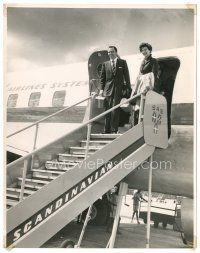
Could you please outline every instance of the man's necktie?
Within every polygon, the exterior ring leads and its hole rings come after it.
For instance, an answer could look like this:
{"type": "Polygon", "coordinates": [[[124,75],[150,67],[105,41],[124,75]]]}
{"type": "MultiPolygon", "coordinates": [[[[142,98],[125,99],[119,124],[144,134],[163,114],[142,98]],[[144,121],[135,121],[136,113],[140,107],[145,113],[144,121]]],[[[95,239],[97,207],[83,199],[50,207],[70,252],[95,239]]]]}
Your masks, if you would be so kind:
{"type": "Polygon", "coordinates": [[[113,59],[112,62],[112,69],[114,75],[116,71],[115,63],[113,59]]]}

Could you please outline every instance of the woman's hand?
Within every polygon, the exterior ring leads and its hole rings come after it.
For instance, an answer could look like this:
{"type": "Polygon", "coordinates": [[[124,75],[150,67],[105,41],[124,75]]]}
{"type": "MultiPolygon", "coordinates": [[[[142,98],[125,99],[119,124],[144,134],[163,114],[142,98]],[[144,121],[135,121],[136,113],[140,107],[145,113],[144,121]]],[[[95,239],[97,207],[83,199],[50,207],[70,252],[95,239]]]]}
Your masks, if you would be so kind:
{"type": "Polygon", "coordinates": [[[142,93],[144,95],[147,93],[148,89],[146,87],[142,93]]]}
{"type": "Polygon", "coordinates": [[[142,93],[143,95],[146,94],[149,90],[153,90],[152,89],[150,86],[146,86],[146,87],[142,93]]]}

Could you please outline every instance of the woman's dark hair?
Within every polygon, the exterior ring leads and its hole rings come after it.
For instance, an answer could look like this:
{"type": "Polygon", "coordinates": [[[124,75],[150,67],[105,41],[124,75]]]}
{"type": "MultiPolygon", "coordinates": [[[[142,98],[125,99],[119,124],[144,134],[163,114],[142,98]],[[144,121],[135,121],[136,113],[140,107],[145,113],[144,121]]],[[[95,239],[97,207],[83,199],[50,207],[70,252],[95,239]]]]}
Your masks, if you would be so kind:
{"type": "Polygon", "coordinates": [[[151,52],[152,50],[152,46],[148,43],[141,43],[139,47],[140,52],[141,52],[143,47],[147,47],[151,52]]]}

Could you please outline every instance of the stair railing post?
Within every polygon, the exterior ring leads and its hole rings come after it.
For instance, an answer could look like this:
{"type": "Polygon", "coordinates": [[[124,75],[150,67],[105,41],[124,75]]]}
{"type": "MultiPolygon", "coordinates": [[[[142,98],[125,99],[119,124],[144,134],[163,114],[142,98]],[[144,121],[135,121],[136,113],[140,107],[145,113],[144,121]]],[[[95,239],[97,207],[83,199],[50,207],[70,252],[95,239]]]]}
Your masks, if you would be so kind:
{"type": "Polygon", "coordinates": [[[91,131],[91,123],[89,123],[87,127],[87,140],[86,144],[85,159],[89,158],[88,157],[89,150],[89,146],[91,131]]]}
{"type": "Polygon", "coordinates": [[[145,99],[145,95],[143,94],[141,94],[140,105],[139,112],[139,116],[138,123],[140,123],[142,121],[144,109],[145,99]]]}
{"type": "MultiPolygon", "coordinates": [[[[82,230],[77,244],[75,247],[78,248],[80,247],[85,231],[87,225],[90,218],[90,216],[92,208],[93,205],[90,205],[86,216],[82,230]]],[[[85,159],[89,158],[88,157],[89,146],[91,131],[91,125],[93,124],[89,123],[87,126],[87,140],[86,144],[85,159]]],[[[91,114],[92,110],[91,112],[92,101],[96,95],[96,93],[93,93],[91,97],[88,102],[89,112],[88,111],[89,115],[89,119],[91,119],[91,114]]]]}
{"type": "Polygon", "coordinates": [[[151,155],[149,159],[149,165],[150,163],[149,170],[149,174],[148,191],[148,199],[147,216],[147,223],[146,240],[146,248],[149,248],[150,246],[150,227],[151,211],[151,203],[152,187],[152,167],[153,155],[151,155]]]}
{"type": "MultiPolygon", "coordinates": [[[[89,146],[91,131],[92,123],[88,123],[87,128],[87,140],[86,144],[85,159],[89,158],[88,157],[89,150],[89,146]]],[[[89,100],[88,103],[89,103],[88,106],[89,110],[88,108],[89,119],[91,119],[92,107],[92,102],[96,95],[97,95],[96,93],[92,93],[92,95],[89,100]]]]}
{"type": "Polygon", "coordinates": [[[39,123],[37,123],[36,126],[34,138],[33,150],[37,149],[36,148],[36,146],[38,134],[39,123]]]}
{"type": "Polygon", "coordinates": [[[112,231],[111,236],[107,245],[107,247],[112,248],[114,247],[115,240],[118,226],[120,214],[123,198],[123,196],[125,196],[127,192],[128,186],[128,184],[124,182],[121,182],[120,185],[118,197],[117,201],[117,205],[115,217],[113,225],[113,227],[112,231]]]}
{"type": "Polygon", "coordinates": [[[28,160],[26,159],[25,158],[24,163],[23,171],[22,180],[20,192],[19,201],[22,201],[24,196],[24,192],[25,184],[26,177],[28,164],[28,160]]]}
{"type": "Polygon", "coordinates": [[[87,213],[84,223],[80,236],[76,246],[76,248],[79,248],[81,244],[85,231],[87,225],[89,220],[90,220],[91,216],[90,216],[92,208],[92,205],[90,205],[90,206],[87,213]]]}
{"type": "MultiPolygon", "coordinates": [[[[33,148],[33,152],[36,148],[37,139],[38,135],[39,123],[37,123],[36,126],[34,138],[33,148]]],[[[33,154],[31,159],[31,163],[30,170],[32,170],[34,161],[34,154],[33,154]]]]}

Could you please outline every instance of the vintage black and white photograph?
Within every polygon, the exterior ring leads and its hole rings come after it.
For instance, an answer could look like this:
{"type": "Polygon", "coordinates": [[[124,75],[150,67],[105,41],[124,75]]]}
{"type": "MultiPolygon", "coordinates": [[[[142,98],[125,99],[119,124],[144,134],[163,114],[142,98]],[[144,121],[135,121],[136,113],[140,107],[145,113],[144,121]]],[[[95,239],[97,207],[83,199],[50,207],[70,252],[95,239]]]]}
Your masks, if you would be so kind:
{"type": "Polygon", "coordinates": [[[118,4],[86,5],[71,5],[5,4],[4,9],[4,111],[6,116],[4,126],[6,162],[5,167],[5,188],[4,217],[6,221],[4,229],[4,248],[92,248],[99,249],[110,248],[149,249],[153,248],[166,249],[196,249],[196,190],[195,142],[196,68],[196,5],[135,5],[118,4]]]}

